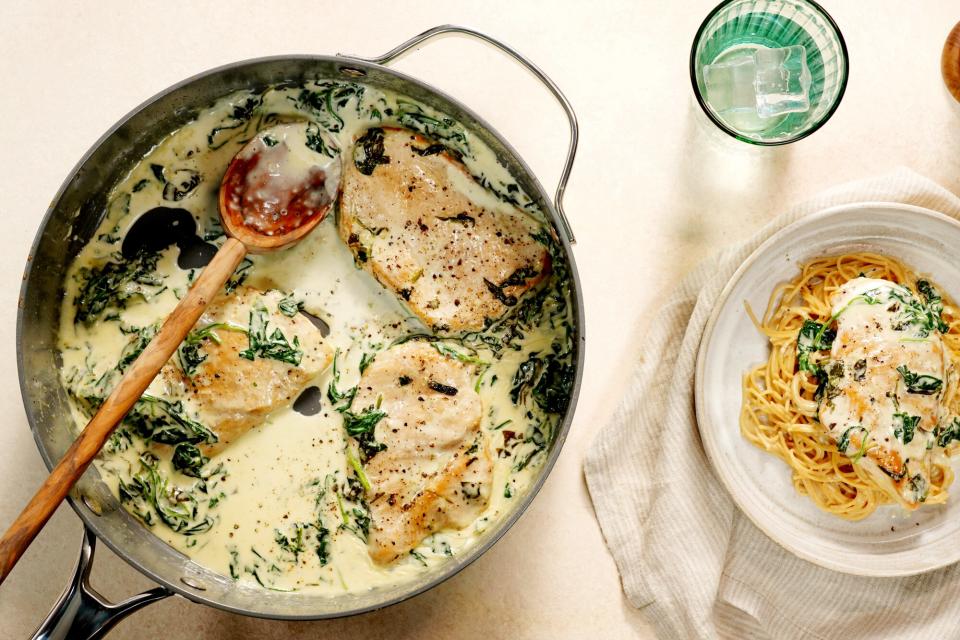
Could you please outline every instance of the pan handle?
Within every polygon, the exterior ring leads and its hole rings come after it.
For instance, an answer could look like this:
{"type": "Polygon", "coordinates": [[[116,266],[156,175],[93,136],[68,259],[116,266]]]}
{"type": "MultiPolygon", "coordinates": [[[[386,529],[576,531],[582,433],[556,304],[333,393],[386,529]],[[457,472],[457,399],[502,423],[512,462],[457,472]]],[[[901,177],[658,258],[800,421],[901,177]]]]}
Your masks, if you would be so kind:
{"type": "Polygon", "coordinates": [[[555,195],[555,206],[558,213],[562,228],[570,244],[575,243],[575,238],[563,206],[563,198],[576,154],[579,134],[577,118],[569,101],[556,84],[536,65],[513,48],[488,35],[465,27],[454,25],[442,25],[430,29],[411,38],[381,56],[370,58],[346,54],[339,55],[375,64],[387,64],[423,42],[436,36],[448,33],[457,33],[473,37],[492,45],[513,58],[522,65],[546,86],[563,108],[569,122],[570,132],[570,139],[566,158],[555,195]]]}
{"type": "Polygon", "coordinates": [[[153,602],[174,594],[164,587],[157,587],[115,604],[108,601],[89,585],[89,576],[95,549],[95,536],[85,527],[79,560],[71,580],[53,609],[34,634],[32,640],[94,640],[104,637],[116,623],[137,610],[153,602]]]}

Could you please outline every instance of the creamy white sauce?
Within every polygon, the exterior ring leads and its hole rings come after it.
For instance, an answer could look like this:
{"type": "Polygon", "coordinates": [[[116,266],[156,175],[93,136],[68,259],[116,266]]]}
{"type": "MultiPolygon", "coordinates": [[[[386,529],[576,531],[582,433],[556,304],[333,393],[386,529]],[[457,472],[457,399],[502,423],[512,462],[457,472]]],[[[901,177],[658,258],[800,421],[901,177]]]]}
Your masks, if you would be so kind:
{"type": "MultiPolygon", "coordinates": [[[[483,427],[496,457],[492,495],[487,510],[466,529],[434,533],[413,554],[388,566],[375,566],[360,535],[339,526],[343,520],[342,509],[330,491],[322,492],[329,476],[342,483],[348,474],[342,418],[324,397],[319,414],[305,417],[289,408],[278,411],[211,460],[207,468],[223,467],[209,478],[197,516],[212,518],[212,528],[196,535],[182,535],[155,519],[149,530],[200,564],[242,582],[283,590],[294,589],[332,593],[354,592],[402,582],[478,543],[484,531],[513,508],[532,482],[545,455],[542,451],[519,470],[519,463],[542,446],[528,437],[537,424],[549,439],[561,416],[542,412],[528,394],[517,405],[510,400],[511,378],[532,352],[549,353],[554,343],[564,340],[563,322],[547,322],[525,334],[519,350],[504,349],[500,358],[488,348],[476,345],[476,357],[489,364],[476,383],[483,405],[483,427]],[[295,523],[311,523],[319,520],[330,530],[329,561],[323,566],[312,545],[294,556],[277,545],[277,535],[295,536],[295,523]]],[[[382,124],[416,127],[428,136],[444,139],[462,153],[468,170],[502,193],[515,182],[490,149],[454,122],[439,131],[431,123],[443,116],[406,99],[357,84],[341,84],[350,90],[333,115],[302,99],[301,88],[268,91],[262,96],[245,92],[228,96],[158,144],[112,191],[109,208],[95,237],[78,255],[66,277],[60,331],[63,385],[76,396],[102,395],[125,346],[137,335],[130,331],[162,321],[188,288],[195,272],[177,267],[178,248],[164,250],[154,271],[162,276],[162,286],[128,285],[145,296],[131,298],[123,310],[111,309],[93,324],[74,323],[76,299],[87,271],[114,259],[122,238],[141,214],[157,206],[183,207],[195,216],[199,234],[220,245],[217,198],[221,178],[232,156],[258,131],[284,121],[305,119],[322,124],[329,142],[344,151],[365,128],[382,124]],[[199,174],[201,182],[178,201],[164,200],[164,187],[152,165],[162,166],[166,181],[176,171],[199,174]],[[246,108],[249,118],[235,116],[246,108]]],[[[304,239],[288,250],[251,257],[245,268],[247,286],[286,292],[302,302],[305,310],[329,324],[328,344],[339,350],[340,389],[357,384],[361,358],[403,336],[429,331],[369,275],[356,268],[350,250],[338,239],[333,214],[304,239]]],[[[147,449],[159,457],[158,468],[172,486],[196,493],[196,481],[173,470],[168,445],[146,444],[134,437],[129,445],[108,447],[95,464],[114,493],[139,470],[138,456],[147,449]]],[[[453,185],[487,206],[503,207],[501,200],[465,176],[452,176],[453,185]]],[[[521,189],[509,191],[523,209],[542,217],[521,189]]],[[[329,368],[312,383],[326,393],[333,372],[329,368]]],[[[88,416],[78,403],[74,408],[78,428],[86,423],[88,416]]],[[[166,391],[158,378],[147,391],[162,398],[166,391]]],[[[544,306],[551,311],[557,304],[548,300],[544,306]]],[[[301,168],[317,159],[305,157],[301,168]]],[[[325,85],[306,88],[322,92],[325,85]]]]}

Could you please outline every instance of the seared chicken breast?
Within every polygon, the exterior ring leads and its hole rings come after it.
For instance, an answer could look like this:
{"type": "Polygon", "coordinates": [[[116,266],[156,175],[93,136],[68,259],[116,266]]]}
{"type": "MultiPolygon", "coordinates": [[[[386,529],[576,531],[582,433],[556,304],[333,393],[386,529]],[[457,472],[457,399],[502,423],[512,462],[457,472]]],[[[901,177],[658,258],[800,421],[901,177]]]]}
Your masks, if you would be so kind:
{"type": "Polygon", "coordinates": [[[279,306],[284,297],[280,291],[263,292],[250,288],[240,288],[233,293],[220,296],[206,310],[178,354],[160,372],[171,388],[181,387],[184,399],[196,410],[199,420],[217,435],[218,442],[200,448],[207,455],[214,455],[255,426],[263,422],[269,414],[292,403],[311,380],[327,368],[333,357],[333,352],[311,321],[295,313],[292,317],[281,312],[279,306]],[[196,348],[194,354],[184,354],[184,348],[192,349],[191,344],[196,348]]]}
{"type": "Polygon", "coordinates": [[[825,369],[827,377],[819,410],[819,418],[841,451],[869,472],[893,499],[908,509],[913,509],[926,500],[930,485],[932,449],[936,443],[935,433],[945,416],[943,400],[948,372],[947,353],[934,319],[910,290],[890,281],[860,277],[848,281],[834,294],[832,315],[836,320],[836,333],[825,369]]]}
{"type": "Polygon", "coordinates": [[[483,329],[485,320],[499,318],[550,271],[550,258],[546,247],[534,237],[541,227],[532,217],[513,207],[485,207],[472,200],[458,185],[473,180],[459,160],[443,147],[409,130],[393,128],[370,129],[355,143],[353,161],[345,163],[338,221],[340,235],[352,250],[358,264],[404,301],[410,310],[434,330],[457,332],[483,329]]]}
{"type": "Polygon", "coordinates": [[[474,390],[474,367],[443,355],[428,342],[411,341],[380,352],[361,376],[358,391],[351,405],[353,415],[374,410],[385,413],[375,426],[373,452],[365,461],[364,470],[369,482],[368,499],[372,521],[368,543],[370,556],[377,563],[388,563],[408,553],[430,534],[445,529],[459,529],[473,522],[484,510],[490,497],[493,469],[493,462],[486,439],[480,429],[482,409],[480,397],[474,390]]]}

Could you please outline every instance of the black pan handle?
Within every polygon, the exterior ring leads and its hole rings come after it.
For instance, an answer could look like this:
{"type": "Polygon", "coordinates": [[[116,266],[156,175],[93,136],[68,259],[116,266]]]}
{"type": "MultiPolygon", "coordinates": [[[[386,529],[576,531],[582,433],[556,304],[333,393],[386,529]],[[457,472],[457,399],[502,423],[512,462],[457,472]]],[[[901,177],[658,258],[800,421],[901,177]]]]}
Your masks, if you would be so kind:
{"type": "Polygon", "coordinates": [[[575,239],[572,229],[563,207],[563,198],[577,151],[579,133],[577,118],[571,104],[559,88],[538,66],[511,47],[486,34],[464,27],[453,25],[442,25],[430,29],[404,42],[381,56],[370,58],[347,54],[340,55],[375,64],[387,64],[427,40],[443,34],[454,33],[470,36],[492,45],[513,58],[522,65],[544,84],[561,105],[568,119],[570,130],[570,139],[566,158],[555,196],[555,205],[563,231],[569,243],[573,244],[575,239]]]}
{"type": "Polygon", "coordinates": [[[108,601],[89,585],[89,576],[95,549],[95,536],[85,526],[80,556],[73,577],[51,612],[33,635],[33,640],[94,640],[104,637],[120,620],[146,605],[174,594],[164,587],[157,587],[115,604],[108,601]]]}

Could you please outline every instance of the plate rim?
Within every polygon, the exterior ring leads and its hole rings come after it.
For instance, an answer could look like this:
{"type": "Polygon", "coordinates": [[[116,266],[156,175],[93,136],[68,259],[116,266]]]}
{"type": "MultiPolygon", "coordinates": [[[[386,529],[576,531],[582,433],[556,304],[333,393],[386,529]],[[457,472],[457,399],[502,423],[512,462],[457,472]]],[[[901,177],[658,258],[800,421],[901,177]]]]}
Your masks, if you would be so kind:
{"type": "Polygon", "coordinates": [[[710,434],[716,431],[716,427],[705,428],[704,424],[713,425],[707,414],[704,385],[706,357],[722,309],[726,304],[734,288],[758,259],[785,236],[801,228],[826,218],[847,214],[866,209],[884,209],[900,211],[912,216],[920,216],[953,225],[960,231],[960,221],[939,211],[911,204],[879,201],[863,201],[830,206],[801,217],[772,234],[751,252],[731,275],[718,295],[703,330],[698,348],[694,376],[694,399],[697,428],[700,440],[714,473],[740,513],[746,517],[766,536],[780,547],[798,557],[820,567],[850,575],[865,577],[906,577],[931,572],[960,562],[960,546],[954,557],[944,556],[940,559],[911,568],[898,569],[874,564],[850,565],[808,552],[783,540],[741,504],[739,497],[732,491],[729,477],[723,466],[717,464],[719,446],[710,434]]]}

